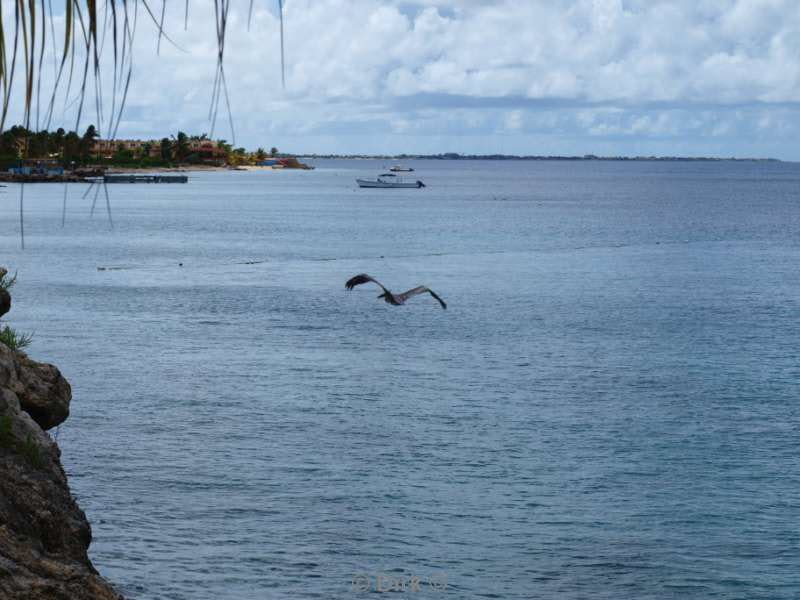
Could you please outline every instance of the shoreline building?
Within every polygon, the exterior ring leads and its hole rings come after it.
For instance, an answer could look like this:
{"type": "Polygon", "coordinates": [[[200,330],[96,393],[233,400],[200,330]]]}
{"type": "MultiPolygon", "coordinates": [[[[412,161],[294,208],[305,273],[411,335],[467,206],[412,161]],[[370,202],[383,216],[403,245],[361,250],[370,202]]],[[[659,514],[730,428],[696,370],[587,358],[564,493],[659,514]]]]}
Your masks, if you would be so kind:
{"type": "MultiPolygon", "coordinates": [[[[141,157],[146,153],[149,157],[156,158],[161,157],[161,146],[162,140],[119,139],[113,140],[95,139],[92,148],[92,155],[104,158],[112,158],[115,153],[121,150],[127,150],[137,157],[141,157]]],[[[187,139],[186,144],[190,155],[195,154],[202,162],[218,162],[226,158],[226,150],[220,146],[218,141],[205,139],[187,139]]],[[[177,143],[173,140],[173,144],[177,143]]]]}

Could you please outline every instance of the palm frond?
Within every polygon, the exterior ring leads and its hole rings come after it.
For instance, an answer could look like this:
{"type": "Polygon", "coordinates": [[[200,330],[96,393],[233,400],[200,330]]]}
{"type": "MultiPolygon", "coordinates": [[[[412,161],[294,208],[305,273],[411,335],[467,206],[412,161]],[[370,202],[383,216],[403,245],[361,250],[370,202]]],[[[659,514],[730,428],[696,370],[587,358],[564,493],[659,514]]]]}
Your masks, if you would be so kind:
{"type": "MultiPolygon", "coordinates": [[[[53,18],[53,0],[12,0],[12,3],[0,3],[0,95],[2,99],[2,112],[0,116],[0,133],[4,130],[10,106],[19,101],[22,111],[22,121],[27,128],[34,122],[36,130],[49,127],[56,115],[56,97],[61,92],[64,96],[64,111],[76,103],[76,130],[84,115],[84,99],[87,91],[93,87],[97,128],[102,132],[115,133],[131,86],[134,47],[133,42],[139,0],[64,0],[64,17],[57,20],[53,18]],[[53,82],[45,85],[42,70],[45,65],[48,48],[53,48],[53,82]],[[14,81],[18,61],[24,72],[24,91],[14,92],[14,81]],[[76,59],[83,62],[82,73],[78,74],[77,97],[72,94],[76,70],[76,59]],[[7,11],[13,7],[13,38],[8,38],[7,11]],[[107,45],[111,55],[106,74],[101,58],[107,45]],[[63,28],[59,44],[55,23],[63,28]],[[112,78],[105,87],[103,76],[112,78]],[[49,84],[49,101],[44,89],[49,84]],[[61,89],[66,79],[66,91],[61,89]],[[104,97],[110,91],[110,100],[104,97]]],[[[229,22],[230,0],[213,0],[217,45],[215,76],[211,94],[210,122],[215,122],[220,103],[224,97],[226,109],[230,102],[224,70],[225,40],[229,22]]],[[[162,0],[160,10],[153,6],[154,0],[141,0],[142,6],[158,32],[155,51],[159,53],[163,41],[184,52],[166,31],[167,19],[166,0],[162,0]]],[[[285,49],[284,45],[283,0],[277,0],[280,30],[281,82],[285,89],[285,49]]],[[[251,28],[255,4],[254,0],[247,0],[247,28],[251,28]]],[[[189,0],[184,0],[184,28],[188,28],[189,0]]],[[[233,118],[229,113],[229,125],[233,118]]]]}
{"type": "MultiPolygon", "coordinates": [[[[4,131],[11,105],[20,107],[23,126],[30,130],[33,119],[35,130],[49,129],[53,120],[64,120],[68,110],[75,113],[75,131],[79,130],[84,113],[87,90],[93,90],[97,130],[112,139],[116,138],[133,80],[134,44],[140,2],[157,32],[156,53],[160,53],[162,41],[181,51],[186,52],[166,32],[168,16],[165,0],[154,10],[154,0],[64,0],[63,18],[53,19],[53,0],[7,0],[0,3],[0,132],[4,131]],[[48,49],[52,49],[53,79],[43,77],[48,49]],[[18,64],[24,75],[23,89],[14,87],[18,64]],[[57,115],[56,104],[58,95],[64,96],[61,116],[57,115]],[[9,10],[13,10],[13,38],[10,29],[9,10]],[[106,45],[111,56],[104,60],[106,45]]],[[[212,137],[223,99],[232,140],[235,145],[235,131],[231,97],[224,67],[225,45],[231,6],[231,0],[213,0],[217,46],[214,82],[210,94],[209,118],[212,137]]],[[[283,0],[277,0],[280,33],[281,83],[285,90],[285,72],[283,0]]],[[[255,1],[247,0],[247,29],[251,28],[255,1]]],[[[20,234],[24,248],[24,232],[22,218],[24,192],[20,189],[20,234]]],[[[189,0],[184,0],[184,29],[188,28],[189,0]]]]}
{"type": "Polygon", "coordinates": [[[281,76],[282,88],[285,89],[285,70],[284,47],[284,31],[283,8],[283,4],[282,0],[278,0],[279,11],[280,33],[280,46],[281,68],[281,76]]]}

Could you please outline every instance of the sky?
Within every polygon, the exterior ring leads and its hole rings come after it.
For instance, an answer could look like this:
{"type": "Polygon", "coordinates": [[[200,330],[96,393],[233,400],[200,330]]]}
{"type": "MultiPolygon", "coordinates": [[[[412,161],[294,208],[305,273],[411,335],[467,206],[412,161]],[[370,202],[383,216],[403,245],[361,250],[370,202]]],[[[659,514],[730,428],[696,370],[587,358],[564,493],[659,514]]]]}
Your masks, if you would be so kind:
{"type": "MultiPolygon", "coordinates": [[[[284,0],[286,87],[281,86],[279,27],[276,0],[254,0],[251,25],[247,24],[249,0],[232,0],[224,62],[234,127],[231,131],[224,105],[212,132],[209,117],[217,48],[211,2],[192,2],[184,31],[184,2],[167,2],[165,29],[178,47],[163,41],[157,54],[157,29],[142,11],[138,19],[133,79],[117,137],[158,138],[179,131],[210,134],[249,149],[276,147],[285,152],[354,154],[459,152],[467,154],[606,155],[655,155],[768,157],[800,161],[800,1],[786,0],[284,0]]],[[[75,106],[56,111],[56,121],[72,129],[75,106]]],[[[93,107],[85,109],[82,127],[97,120],[93,107]]]]}

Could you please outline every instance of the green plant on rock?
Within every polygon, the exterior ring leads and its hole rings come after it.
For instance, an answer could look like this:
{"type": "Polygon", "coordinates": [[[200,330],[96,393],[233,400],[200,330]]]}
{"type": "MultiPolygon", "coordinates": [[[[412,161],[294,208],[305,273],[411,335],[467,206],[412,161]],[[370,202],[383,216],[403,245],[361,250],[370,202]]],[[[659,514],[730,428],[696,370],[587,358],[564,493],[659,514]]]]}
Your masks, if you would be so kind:
{"type": "Polygon", "coordinates": [[[0,343],[4,344],[13,350],[20,350],[28,346],[32,342],[33,334],[19,334],[12,328],[6,325],[0,332],[0,343]]]}
{"type": "Polygon", "coordinates": [[[28,462],[31,466],[38,469],[44,467],[44,459],[40,449],[32,439],[29,433],[25,440],[26,441],[18,445],[18,451],[28,462]]]}
{"type": "Polygon", "coordinates": [[[12,421],[11,416],[6,414],[0,417],[0,449],[9,449],[14,450],[20,454],[31,466],[37,469],[42,469],[45,465],[45,459],[40,448],[28,433],[24,442],[15,442],[12,430],[12,421]]]}

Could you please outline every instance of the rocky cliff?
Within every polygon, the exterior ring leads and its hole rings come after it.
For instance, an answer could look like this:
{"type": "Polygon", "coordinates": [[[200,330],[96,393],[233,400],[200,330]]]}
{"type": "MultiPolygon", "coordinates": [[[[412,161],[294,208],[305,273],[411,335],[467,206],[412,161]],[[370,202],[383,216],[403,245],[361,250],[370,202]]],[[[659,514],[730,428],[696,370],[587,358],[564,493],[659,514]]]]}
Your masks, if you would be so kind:
{"type": "MultiPolygon", "coordinates": [[[[60,459],[60,450],[46,431],[64,421],[70,412],[71,388],[55,366],[32,361],[23,352],[11,349],[0,341],[0,598],[6,600],[122,600],[92,566],[87,554],[91,538],[91,529],[86,517],[71,495],[60,459]]],[[[6,290],[0,287],[0,316],[10,308],[11,299],[6,290]]]]}

